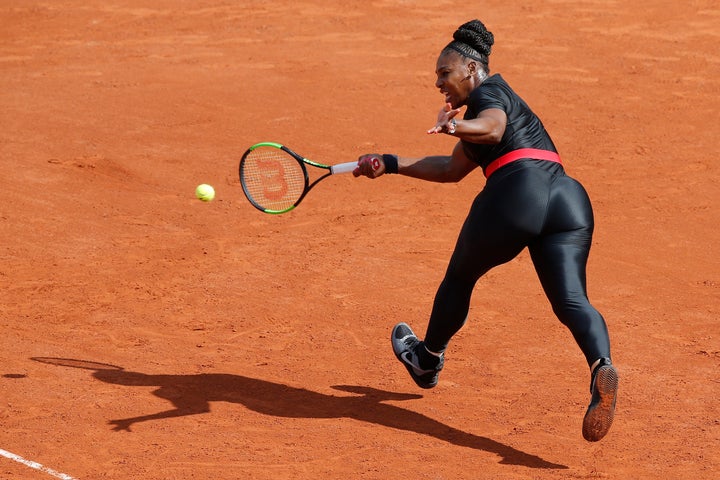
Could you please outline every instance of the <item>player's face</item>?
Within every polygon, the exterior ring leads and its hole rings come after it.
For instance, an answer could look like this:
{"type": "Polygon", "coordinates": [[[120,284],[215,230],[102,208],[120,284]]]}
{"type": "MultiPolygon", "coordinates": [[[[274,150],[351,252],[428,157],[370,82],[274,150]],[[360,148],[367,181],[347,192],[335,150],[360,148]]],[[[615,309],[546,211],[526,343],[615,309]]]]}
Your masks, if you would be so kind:
{"type": "Polygon", "coordinates": [[[465,104],[470,93],[475,86],[472,81],[473,69],[475,62],[466,60],[460,55],[452,51],[441,54],[437,61],[436,72],[437,78],[435,85],[445,97],[445,102],[450,103],[453,108],[459,108],[465,104]]]}

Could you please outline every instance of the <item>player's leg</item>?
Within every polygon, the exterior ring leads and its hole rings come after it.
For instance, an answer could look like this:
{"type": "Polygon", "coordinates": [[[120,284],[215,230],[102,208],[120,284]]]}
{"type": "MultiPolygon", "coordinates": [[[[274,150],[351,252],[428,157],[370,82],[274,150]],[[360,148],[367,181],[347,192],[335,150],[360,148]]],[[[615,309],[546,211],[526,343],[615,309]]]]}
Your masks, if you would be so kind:
{"type": "Polygon", "coordinates": [[[539,184],[547,183],[548,173],[535,169],[527,169],[506,177],[503,181],[490,184],[476,198],[460,232],[454,251],[443,279],[437,291],[424,340],[420,341],[407,324],[397,324],[391,336],[395,354],[406,367],[417,384],[425,389],[437,385],[438,374],[444,364],[443,355],[451,338],[462,328],[467,318],[472,292],[479,278],[492,268],[513,259],[527,246],[529,240],[540,232],[548,197],[546,188],[535,188],[539,184]]]}
{"type": "Polygon", "coordinates": [[[555,180],[548,205],[548,213],[542,234],[532,241],[529,246],[529,251],[540,281],[556,315],[570,330],[590,365],[600,358],[610,358],[610,343],[607,328],[603,317],[590,303],[587,295],[586,278],[586,267],[590,250],[594,225],[593,212],[588,196],[581,185],[569,177],[564,176],[555,180]]]}
{"type": "Polygon", "coordinates": [[[425,342],[430,350],[440,352],[445,350],[451,338],[464,326],[468,315],[472,293],[478,280],[491,269],[515,258],[527,246],[528,236],[501,227],[488,220],[480,221],[481,215],[476,215],[471,212],[459,236],[452,256],[443,279],[439,286],[435,296],[425,338],[425,342]]]}
{"type": "Polygon", "coordinates": [[[464,325],[469,309],[472,292],[478,280],[491,269],[515,258],[528,244],[535,237],[541,233],[549,201],[549,187],[553,174],[538,168],[522,168],[496,180],[494,176],[485,189],[476,198],[460,233],[445,275],[436,294],[425,340],[431,350],[444,351],[453,335],[464,325]]]}
{"type": "Polygon", "coordinates": [[[522,242],[507,241],[500,247],[491,248],[483,241],[477,238],[476,225],[476,216],[471,213],[462,230],[444,278],[437,290],[425,338],[422,342],[406,323],[398,323],[390,336],[395,354],[404,365],[417,385],[423,388],[432,388],[437,384],[440,370],[444,367],[444,353],[451,338],[462,328],[467,318],[472,292],[476,283],[481,276],[494,266],[508,261],[515,257],[526,245],[522,242]]]}
{"type": "Polygon", "coordinates": [[[580,229],[543,236],[531,244],[529,250],[541,283],[556,315],[569,329],[586,358],[588,365],[592,365],[599,358],[610,358],[610,344],[608,332],[604,318],[591,304],[587,296],[586,285],[586,264],[588,257],[591,232],[586,229],[580,229]]]}
{"type": "Polygon", "coordinates": [[[611,362],[610,343],[607,327],[604,319],[588,300],[586,282],[586,268],[593,232],[593,218],[591,205],[586,193],[580,184],[568,177],[562,177],[556,181],[550,198],[548,216],[543,234],[531,243],[529,247],[532,259],[543,287],[556,315],[570,330],[591,368],[591,400],[583,424],[583,436],[590,441],[598,441],[606,435],[613,421],[618,382],[617,372],[611,362]]]}

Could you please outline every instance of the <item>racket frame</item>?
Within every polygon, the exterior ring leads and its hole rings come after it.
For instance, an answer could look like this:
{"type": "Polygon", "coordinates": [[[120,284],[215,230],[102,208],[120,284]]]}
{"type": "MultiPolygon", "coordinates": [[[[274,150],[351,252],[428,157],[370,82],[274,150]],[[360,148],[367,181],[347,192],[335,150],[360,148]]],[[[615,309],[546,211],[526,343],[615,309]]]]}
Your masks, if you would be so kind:
{"type": "Polygon", "coordinates": [[[260,142],[248,148],[241,158],[239,165],[239,174],[241,185],[246,196],[250,203],[256,208],[262,212],[275,215],[286,213],[298,206],[308,193],[317,183],[331,175],[341,173],[347,173],[352,171],[357,167],[357,162],[348,162],[332,166],[313,161],[300,155],[284,145],[274,142],[260,142]],[[243,168],[244,163],[248,155],[256,149],[262,147],[272,147],[283,151],[295,159],[299,164],[303,173],[304,179],[304,186],[303,191],[297,200],[290,206],[286,208],[277,210],[265,208],[257,203],[248,192],[244,181],[243,168]],[[327,170],[327,172],[316,179],[311,183],[308,171],[306,165],[310,165],[314,167],[327,170]]]}

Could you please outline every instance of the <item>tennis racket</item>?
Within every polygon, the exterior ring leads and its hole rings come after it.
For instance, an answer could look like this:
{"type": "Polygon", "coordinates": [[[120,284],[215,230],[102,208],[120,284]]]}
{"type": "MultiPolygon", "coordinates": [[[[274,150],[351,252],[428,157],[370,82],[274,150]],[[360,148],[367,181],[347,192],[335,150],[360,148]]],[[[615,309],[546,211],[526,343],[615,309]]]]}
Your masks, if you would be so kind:
{"type": "Polygon", "coordinates": [[[331,166],[315,162],[301,156],[285,146],[274,142],[261,142],[250,147],[243,155],[240,161],[239,170],[240,181],[245,195],[253,206],[262,211],[269,214],[281,214],[289,211],[297,207],[307,194],[317,183],[331,175],[352,172],[357,166],[357,161],[338,164],[331,166]],[[307,165],[328,171],[311,183],[307,165]]]}

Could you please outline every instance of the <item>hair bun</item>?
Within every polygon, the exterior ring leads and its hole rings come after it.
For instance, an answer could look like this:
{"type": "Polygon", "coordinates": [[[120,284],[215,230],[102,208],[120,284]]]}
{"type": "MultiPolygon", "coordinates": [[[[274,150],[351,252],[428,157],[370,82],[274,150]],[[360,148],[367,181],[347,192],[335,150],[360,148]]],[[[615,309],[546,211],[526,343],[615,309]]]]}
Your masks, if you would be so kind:
{"type": "Polygon", "coordinates": [[[475,19],[460,26],[453,35],[454,40],[466,44],[478,52],[486,56],[490,54],[492,45],[494,44],[494,37],[492,33],[486,29],[485,25],[480,21],[475,19]]]}

